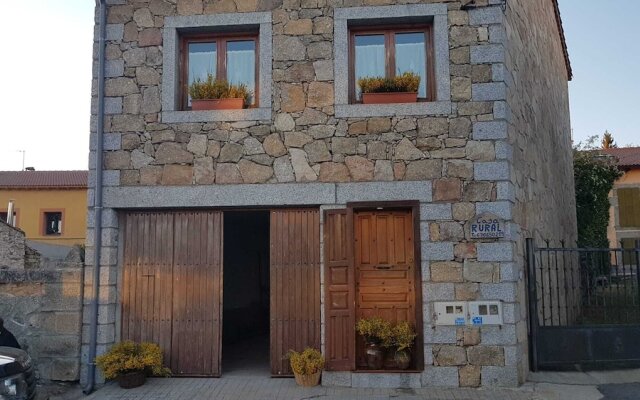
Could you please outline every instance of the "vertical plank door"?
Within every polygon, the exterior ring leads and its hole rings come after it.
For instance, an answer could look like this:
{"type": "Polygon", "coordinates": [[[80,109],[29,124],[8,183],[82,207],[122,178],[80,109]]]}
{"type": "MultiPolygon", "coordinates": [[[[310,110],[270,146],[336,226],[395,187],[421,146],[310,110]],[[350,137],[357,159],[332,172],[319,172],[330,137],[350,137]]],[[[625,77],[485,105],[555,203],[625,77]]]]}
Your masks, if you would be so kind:
{"type": "MultiPolygon", "coordinates": [[[[354,247],[357,293],[356,319],[378,316],[391,322],[407,321],[415,326],[416,322],[415,304],[416,300],[415,285],[414,232],[412,212],[408,211],[364,211],[355,213],[355,242],[354,247]]],[[[363,346],[359,338],[357,348],[359,366],[364,364],[363,346]]]]}
{"type": "Polygon", "coordinates": [[[163,350],[165,365],[171,368],[174,375],[200,376],[218,376],[220,372],[222,241],[222,212],[131,212],[125,214],[124,231],[122,297],[122,340],[142,341],[157,343],[163,350]]]}
{"type": "Polygon", "coordinates": [[[173,226],[173,215],[166,213],[144,212],[133,212],[125,214],[124,225],[123,269],[121,300],[121,339],[139,342],[147,341],[159,344],[163,351],[165,365],[170,367],[171,359],[172,311],[173,226]]]}
{"type": "Polygon", "coordinates": [[[353,265],[353,245],[352,226],[347,209],[327,210],[324,215],[325,293],[325,357],[327,370],[340,371],[347,371],[355,369],[355,277],[353,265]]]}
{"type": "Polygon", "coordinates": [[[173,326],[171,361],[171,368],[174,375],[197,376],[220,376],[221,347],[222,283],[223,213],[217,211],[175,212],[174,258],[173,281],[173,326]]]}
{"type": "Polygon", "coordinates": [[[320,348],[321,343],[320,294],[320,240],[319,211],[315,209],[304,209],[288,210],[271,210],[270,227],[270,325],[271,372],[273,376],[288,376],[292,375],[286,355],[289,350],[301,351],[306,347],[320,348]]]}

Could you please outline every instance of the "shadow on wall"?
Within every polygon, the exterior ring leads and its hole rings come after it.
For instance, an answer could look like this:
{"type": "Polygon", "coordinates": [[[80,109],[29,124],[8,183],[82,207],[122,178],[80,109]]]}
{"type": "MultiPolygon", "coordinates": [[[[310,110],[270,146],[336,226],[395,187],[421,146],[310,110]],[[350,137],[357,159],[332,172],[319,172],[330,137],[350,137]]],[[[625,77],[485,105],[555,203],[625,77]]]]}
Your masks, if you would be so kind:
{"type": "Polygon", "coordinates": [[[82,272],[84,261],[84,250],[81,246],[71,247],[45,245],[43,254],[27,245],[23,232],[0,222],[0,234],[3,238],[10,237],[11,241],[1,241],[0,246],[0,315],[5,320],[5,325],[16,337],[21,345],[33,359],[38,379],[42,381],[75,381],[79,379],[82,290],[82,272]],[[10,254],[12,262],[7,262],[10,254]],[[16,256],[21,254],[21,260],[16,256]]]}

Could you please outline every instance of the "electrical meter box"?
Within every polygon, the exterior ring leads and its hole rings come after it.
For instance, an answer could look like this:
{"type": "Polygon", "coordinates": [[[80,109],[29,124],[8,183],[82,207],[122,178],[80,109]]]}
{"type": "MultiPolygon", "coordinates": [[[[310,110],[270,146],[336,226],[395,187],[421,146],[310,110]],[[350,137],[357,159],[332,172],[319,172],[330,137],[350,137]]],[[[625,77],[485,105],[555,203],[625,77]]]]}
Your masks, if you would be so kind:
{"type": "Polygon", "coordinates": [[[467,302],[436,302],[434,304],[436,316],[436,325],[441,325],[462,326],[467,324],[467,302]]]}
{"type": "Polygon", "coordinates": [[[470,325],[480,326],[483,325],[503,325],[502,302],[500,301],[474,301],[468,303],[469,319],[470,325]]]}

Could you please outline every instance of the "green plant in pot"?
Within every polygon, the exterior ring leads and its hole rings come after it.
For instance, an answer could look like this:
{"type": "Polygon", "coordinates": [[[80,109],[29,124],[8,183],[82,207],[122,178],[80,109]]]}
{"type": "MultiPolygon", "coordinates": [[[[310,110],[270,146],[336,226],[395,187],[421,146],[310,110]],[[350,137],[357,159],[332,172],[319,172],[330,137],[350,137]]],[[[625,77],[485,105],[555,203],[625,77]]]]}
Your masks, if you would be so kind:
{"type": "Polygon", "coordinates": [[[411,362],[411,349],[417,336],[415,331],[409,322],[403,321],[396,324],[392,329],[392,337],[391,341],[392,345],[395,350],[394,359],[396,366],[400,369],[407,369],[411,362]]]}
{"type": "Polygon", "coordinates": [[[307,347],[304,351],[298,352],[290,350],[287,355],[289,359],[291,368],[294,373],[296,383],[301,386],[309,387],[318,385],[320,380],[321,374],[325,364],[325,360],[320,351],[316,349],[307,347]]]}
{"type": "Polygon", "coordinates": [[[420,85],[421,77],[413,72],[406,72],[402,74],[394,77],[366,77],[358,80],[358,84],[362,92],[362,103],[367,104],[411,103],[417,102],[418,90],[420,85]]]}
{"type": "Polygon", "coordinates": [[[189,87],[189,94],[191,98],[191,104],[192,110],[212,110],[235,109],[241,109],[251,101],[252,92],[243,84],[237,85],[231,84],[225,80],[217,80],[213,75],[208,74],[206,80],[196,79],[189,87]]]}
{"type": "Polygon", "coordinates": [[[172,372],[167,368],[163,367],[163,358],[162,351],[157,344],[145,342],[141,343],[137,343],[130,341],[123,341],[112,346],[109,351],[100,356],[96,357],[96,363],[103,372],[105,378],[109,380],[116,379],[122,388],[133,388],[143,385],[148,375],[157,376],[169,376],[172,372]]]}
{"type": "Polygon", "coordinates": [[[368,368],[377,370],[382,369],[384,362],[384,352],[381,348],[388,346],[392,331],[391,325],[389,322],[379,317],[371,317],[369,318],[361,319],[357,322],[356,329],[358,334],[362,336],[365,342],[366,346],[365,352],[368,368]]]}

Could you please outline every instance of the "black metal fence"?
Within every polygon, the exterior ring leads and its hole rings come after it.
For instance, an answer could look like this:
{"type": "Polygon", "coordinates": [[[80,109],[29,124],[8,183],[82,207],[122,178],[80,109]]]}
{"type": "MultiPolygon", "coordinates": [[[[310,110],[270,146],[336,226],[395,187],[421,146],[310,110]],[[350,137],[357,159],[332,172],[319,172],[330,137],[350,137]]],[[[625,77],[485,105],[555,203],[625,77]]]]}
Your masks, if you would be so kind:
{"type": "Polygon", "coordinates": [[[540,366],[556,366],[574,364],[612,365],[629,356],[634,363],[640,359],[640,346],[635,345],[640,328],[640,241],[636,241],[634,247],[604,248],[568,248],[561,242],[556,248],[548,241],[541,247],[537,247],[532,239],[527,239],[528,291],[533,368],[540,366]]]}
{"type": "Polygon", "coordinates": [[[529,275],[536,278],[531,299],[536,299],[539,326],[557,326],[607,324],[640,324],[640,241],[636,241],[636,248],[566,248],[563,243],[558,247],[552,247],[548,241],[543,247],[532,247],[528,250],[533,254],[529,258],[529,275]]]}

